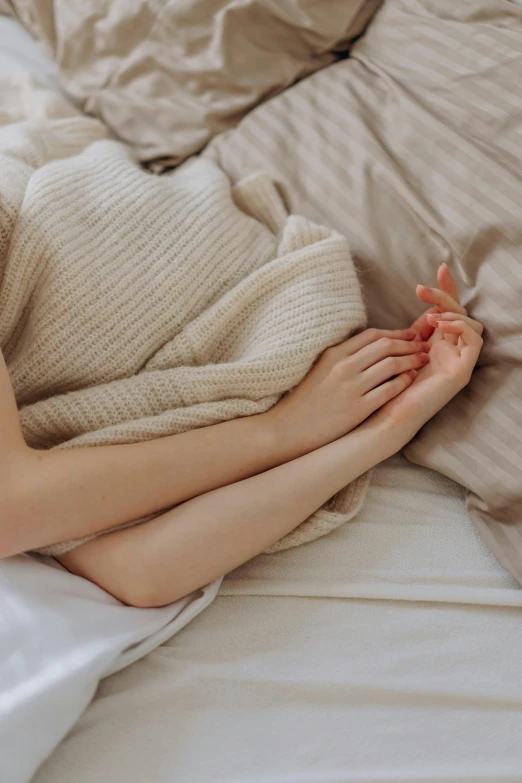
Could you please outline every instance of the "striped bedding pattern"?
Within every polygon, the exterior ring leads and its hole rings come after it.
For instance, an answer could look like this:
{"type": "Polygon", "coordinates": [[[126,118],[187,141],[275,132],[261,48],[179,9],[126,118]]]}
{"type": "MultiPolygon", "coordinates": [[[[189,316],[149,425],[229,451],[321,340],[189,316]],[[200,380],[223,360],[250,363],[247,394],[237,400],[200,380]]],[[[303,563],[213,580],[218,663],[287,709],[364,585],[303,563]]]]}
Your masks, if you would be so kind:
{"type": "Polygon", "coordinates": [[[447,262],[457,280],[463,303],[486,327],[485,347],[471,385],[426,426],[405,452],[410,460],[440,471],[468,488],[468,510],[480,532],[502,563],[522,582],[522,7],[507,0],[386,0],[350,57],[321,71],[254,110],[237,128],[216,138],[205,151],[234,179],[262,168],[278,181],[291,210],[343,232],[348,237],[361,276],[371,324],[385,328],[406,325],[421,312],[413,292],[415,283],[433,284],[438,263],[447,262]]]}

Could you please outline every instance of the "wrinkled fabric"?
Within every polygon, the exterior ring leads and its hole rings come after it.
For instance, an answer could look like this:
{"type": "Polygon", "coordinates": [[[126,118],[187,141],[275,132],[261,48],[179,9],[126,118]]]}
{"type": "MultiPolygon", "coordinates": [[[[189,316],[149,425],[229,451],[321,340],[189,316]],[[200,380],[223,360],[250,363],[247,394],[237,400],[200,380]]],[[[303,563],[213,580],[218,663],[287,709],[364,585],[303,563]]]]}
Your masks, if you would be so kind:
{"type": "Polygon", "coordinates": [[[57,63],[65,90],[86,111],[103,119],[120,138],[132,145],[140,159],[167,157],[177,162],[203,147],[213,135],[233,125],[254,105],[334,60],[333,49],[346,49],[354,37],[360,34],[382,0],[272,0],[189,0],[181,3],[164,0],[139,0],[130,4],[124,0],[75,0],[60,4],[49,0],[9,0],[12,12],[44,47],[47,54],[57,63]]]}
{"type": "Polygon", "coordinates": [[[160,609],[138,609],[125,606],[97,586],[63,569],[25,555],[0,561],[0,778],[3,783],[29,783],[36,770],[75,723],[94,695],[100,679],[138,660],[178,631],[210,604],[216,594],[220,580],[184,599],[160,609]]]}
{"type": "Polygon", "coordinates": [[[277,179],[290,209],[333,227],[348,237],[361,279],[371,325],[387,328],[406,327],[424,309],[413,293],[416,284],[436,285],[436,270],[440,263],[447,262],[471,316],[485,324],[485,344],[471,384],[423,428],[406,452],[409,458],[441,472],[468,488],[468,509],[478,528],[501,562],[522,582],[522,156],[522,8],[504,0],[457,2],[450,0],[387,0],[346,60],[330,66],[256,109],[235,129],[214,140],[206,152],[234,179],[261,168],[277,179]]]}

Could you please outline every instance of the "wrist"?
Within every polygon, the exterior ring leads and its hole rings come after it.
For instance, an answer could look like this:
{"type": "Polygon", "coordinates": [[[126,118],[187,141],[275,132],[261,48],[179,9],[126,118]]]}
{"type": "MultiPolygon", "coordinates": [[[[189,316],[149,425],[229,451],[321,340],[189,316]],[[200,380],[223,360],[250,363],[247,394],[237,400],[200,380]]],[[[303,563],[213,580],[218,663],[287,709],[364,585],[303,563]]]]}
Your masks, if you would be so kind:
{"type": "Polygon", "coordinates": [[[412,415],[407,421],[399,422],[387,418],[383,423],[381,437],[383,445],[389,444],[390,452],[389,456],[391,456],[399,451],[414,438],[425,422],[423,418],[412,415]]]}
{"type": "Polygon", "coordinates": [[[293,428],[289,425],[287,411],[280,411],[278,405],[255,417],[261,428],[264,447],[270,455],[270,460],[274,466],[295,459],[314,449],[307,448],[303,437],[299,437],[293,428]]]}
{"type": "Polygon", "coordinates": [[[258,443],[261,450],[266,456],[266,463],[271,467],[275,467],[293,457],[286,457],[287,453],[292,451],[287,430],[277,413],[274,407],[267,411],[252,417],[252,422],[258,430],[258,443]]]}
{"type": "Polygon", "coordinates": [[[388,417],[380,417],[377,413],[375,416],[376,422],[373,426],[376,441],[379,452],[383,454],[381,461],[392,456],[402,449],[405,444],[414,436],[419,427],[414,426],[412,422],[408,422],[407,426],[401,425],[388,417]]]}
{"type": "Polygon", "coordinates": [[[344,437],[349,440],[353,436],[363,439],[365,445],[368,444],[374,458],[373,464],[377,464],[388,458],[398,452],[404,446],[406,434],[405,429],[400,427],[388,418],[383,416],[376,412],[344,437]]]}
{"type": "MultiPolygon", "coordinates": [[[[392,404],[388,413],[385,405],[382,411],[382,424],[389,437],[394,438],[401,448],[409,442],[427,422],[431,419],[462,389],[462,384],[453,378],[446,378],[441,376],[440,378],[430,378],[429,387],[423,395],[418,395],[416,403],[411,405],[406,416],[403,409],[397,416],[397,411],[392,404]]],[[[377,416],[381,415],[378,411],[377,416]]]]}

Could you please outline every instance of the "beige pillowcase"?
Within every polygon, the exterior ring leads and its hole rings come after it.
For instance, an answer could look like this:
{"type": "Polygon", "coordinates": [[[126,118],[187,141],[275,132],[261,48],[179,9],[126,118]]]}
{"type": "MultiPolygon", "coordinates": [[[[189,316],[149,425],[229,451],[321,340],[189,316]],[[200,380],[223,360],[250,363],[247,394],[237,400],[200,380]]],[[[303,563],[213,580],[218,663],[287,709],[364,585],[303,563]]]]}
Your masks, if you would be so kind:
{"type": "Polygon", "coordinates": [[[3,0],[58,64],[62,83],[68,94],[86,111],[103,119],[118,136],[133,146],[141,160],[169,157],[175,162],[201,149],[214,134],[236,124],[252,106],[336,59],[331,50],[346,49],[353,38],[360,34],[382,0],[193,0],[170,2],[166,0],[69,0],[64,4],[47,0],[3,0]]]}
{"type": "Polygon", "coordinates": [[[255,110],[235,129],[214,140],[207,151],[233,179],[263,168],[278,179],[291,210],[338,229],[347,236],[360,272],[371,324],[391,328],[408,325],[423,309],[414,296],[415,283],[435,284],[438,264],[447,262],[457,281],[466,308],[486,326],[485,345],[471,384],[425,427],[405,452],[411,460],[435,469],[463,484],[469,490],[467,507],[480,532],[502,562],[522,582],[522,8],[504,0],[478,0],[459,4],[453,0],[387,0],[351,53],[352,57],[316,74],[255,110]]]}

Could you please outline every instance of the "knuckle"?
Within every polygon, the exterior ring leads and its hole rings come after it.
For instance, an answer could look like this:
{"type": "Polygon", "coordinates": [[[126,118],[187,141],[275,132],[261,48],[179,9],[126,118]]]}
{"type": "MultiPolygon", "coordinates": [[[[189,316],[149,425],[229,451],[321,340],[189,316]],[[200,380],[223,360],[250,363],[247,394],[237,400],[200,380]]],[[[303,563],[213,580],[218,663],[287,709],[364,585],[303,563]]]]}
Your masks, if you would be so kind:
{"type": "Polygon", "coordinates": [[[346,372],[349,367],[349,359],[341,359],[337,356],[337,360],[333,365],[330,371],[332,378],[337,382],[343,381],[346,375],[346,372]]]}
{"type": "Polygon", "coordinates": [[[367,334],[372,340],[373,341],[377,340],[380,334],[380,330],[377,329],[373,327],[367,330],[367,334]]]}
{"type": "Polygon", "coordinates": [[[408,342],[404,345],[403,350],[404,353],[416,353],[420,350],[421,346],[421,342],[418,340],[413,340],[415,341],[408,342]]]}
{"type": "Polygon", "coordinates": [[[373,398],[373,402],[372,406],[374,410],[379,408],[393,397],[389,390],[383,387],[375,397],[373,398]]]}
{"type": "Polygon", "coordinates": [[[404,388],[405,384],[402,378],[397,377],[387,385],[388,387],[386,391],[388,397],[390,398],[396,396],[404,388]]]}
{"type": "Polygon", "coordinates": [[[394,341],[389,337],[381,337],[379,341],[380,346],[384,352],[388,353],[393,349],[394,341]]]}

